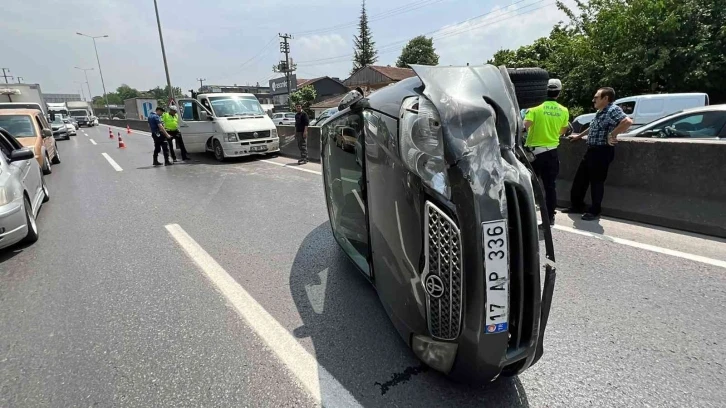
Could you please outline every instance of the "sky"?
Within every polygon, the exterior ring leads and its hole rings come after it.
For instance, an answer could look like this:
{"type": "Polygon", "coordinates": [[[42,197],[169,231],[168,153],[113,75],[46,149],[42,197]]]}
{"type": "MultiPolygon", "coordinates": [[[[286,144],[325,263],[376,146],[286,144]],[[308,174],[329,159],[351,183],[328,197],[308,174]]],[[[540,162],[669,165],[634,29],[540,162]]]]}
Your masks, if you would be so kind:
{"type": "MultiPolygon", "coordinates": [[[[279,50],[279,33],[293,34],[290,44],[293,61],[298,64],[297,78],[325,76],[348,78],[352,65],[353,37],[356,33],[361,5],[360,0],[308,0],[304,2],[273,0],[157,0],[172,85],[186,90],[199,88],[198,78],[206,79],[205,85],[265,84],[277,75],[271,69],[283,57],[279,50]]],[[[79,32],[92,36],[109,35],[96,40],[106,91],[111,92],[123,83],[143,91],[165,85],[166,81],[153,0],[6,0],[1,7],[3,23],[0,27],[0,67],[9,68],[14,81],[21,76],[24,83],[39,83],[44,93],[79,93],[82,85],[87,97],[84,72],[73,67],[94,68],[87,72],[91,92],[95,96],[103,93],[92,39],[75,34],[79,32]]],[[[554,4],[554,0],[366,0],[373,38],[379,51],[378,65],[394,65],[406,40],[422,34],[432,37],[442,65],[482,64],[501,48],[516,48],[548,34],[552,26],[567,18],[554,4]]]]}

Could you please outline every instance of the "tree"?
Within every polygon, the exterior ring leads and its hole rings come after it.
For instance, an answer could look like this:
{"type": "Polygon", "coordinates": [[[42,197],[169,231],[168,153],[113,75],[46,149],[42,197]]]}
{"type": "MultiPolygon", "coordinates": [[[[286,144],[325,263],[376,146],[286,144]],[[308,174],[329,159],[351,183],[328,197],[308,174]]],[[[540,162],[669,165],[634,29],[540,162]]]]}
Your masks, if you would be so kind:
{"type": "Polygon", "coordinates": [[[117,88],[116,93],[122,101],[124,100],[138,97],[141,93],[136,89],[132,88],[125,84],[123,84],[117,88]]]}
{"type": "Polygon", "coordinates": [[[317,96],[316,91],[313,86],[307,85],[290,94],[290,107],[292,111],[297,104],[301,104],[304,111],[308,113],[309,117],[313,117],[313,112],[311,106],[316,98],[317,96]]]}
{"type": "Polygon", "coordinates": [[[354,37],[354,50],[353,67],[351,74],[364,67],[375,63],[378,59],[378,55],[368,24],[368,19],[365,4],[365,0],[363,0],[360,19],[358,27],[359,29],[359,35],[354,37]]]}
{"type": "Polygon", "coordinates": [[[403,68],[408,68],[411,64],[430,65],[438,65],[439,57],[436,53],[433,44],[433,38],[427,38],[422,35],[416,37],[409,41],[403,49],[397,61],[396,66],[403,68]]]}
{"type": "MultiPolygon", "coordinates": [[[[169,89],[168,85],[163,88],[159,87],[158,86],[146,92],[144,96],[158,100],[157,101],[157,105],[160,106],[164,106],[164,107],[169,105],[169,89]]],[[[174,87],[174,98],[176,99],[187,96],[182,91],[180,87],[174,87]]]]}

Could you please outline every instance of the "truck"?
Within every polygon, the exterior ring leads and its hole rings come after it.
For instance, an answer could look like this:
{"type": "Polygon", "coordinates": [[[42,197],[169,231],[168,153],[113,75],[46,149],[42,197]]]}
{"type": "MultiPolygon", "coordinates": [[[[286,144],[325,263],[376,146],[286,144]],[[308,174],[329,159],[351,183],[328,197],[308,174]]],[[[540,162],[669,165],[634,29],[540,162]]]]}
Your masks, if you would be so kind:
{"type": "Polygon", "coordinates": [[[20,103],[39,105],[44,115],[48,114],[48,108],[44,100],[42,92],[39,84],[4,84],[0,86],[0,103],[11,103],[15,104],[20,103]]]}
{"type": "Polygon", "coordinates": [[[48,110],[48,114],[58,114],[64,116],[64,117],[69,116],[69,111],[67,106],[65,102],[61,102],[59,103],[47,103],[48,110]]]}
{"type": "Polygon", "coordinates": [[[148,120],[149,115],[156,109],[157,104],[157,100],[152,98],[132,98],[124,100],[124,104],[126,119],[144,120],[148,120]]]}
{"type": "Polygon", "coordinates": [[[262,107],[255,95],[247,93],[208,93],[198,94],[193,92],[191,98],[178,98],[179,118],[179,130],[182,134],[187,151],[191,153],[213,152],[216,160],[223,161],[228,158],[252,155],[276,153],[280,151],[280,143],[276,127],[272,120],[262,107]]]}
{"type": "Polygon", "coordinates": [[[77,121],[79,126],[86,126],[90,127],[94,126],[95,118],[92,106],[90,102],[84,101],[70,101],[66,103],[70,116],[77,121]]]}

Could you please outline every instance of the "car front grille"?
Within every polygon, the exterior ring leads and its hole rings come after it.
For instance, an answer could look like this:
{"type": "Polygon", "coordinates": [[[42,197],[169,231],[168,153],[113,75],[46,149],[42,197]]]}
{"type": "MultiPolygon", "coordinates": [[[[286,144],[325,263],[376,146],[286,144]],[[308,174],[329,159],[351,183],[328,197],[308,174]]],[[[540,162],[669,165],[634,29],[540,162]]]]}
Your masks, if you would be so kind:
{"type": "Polygon", "coordinates": [[[428,315],[428,327],[432,336],[444,340],[452,340],[458,338],[460,331],[463,296],[462,291],[462,256],[461,235],[456,223],[432,203],[427,201],[425,207],[425,255],[426,265],[422,282],[426,291],[428,315]]]}
{"type": "Polygon", "coordinates": [[[261,138],[268,138],[270,137],[270,133],[269,129],[264,131],[252,132],[244,132],[238,133],[238,136],[240,140],[256,139],[261,138]]]}

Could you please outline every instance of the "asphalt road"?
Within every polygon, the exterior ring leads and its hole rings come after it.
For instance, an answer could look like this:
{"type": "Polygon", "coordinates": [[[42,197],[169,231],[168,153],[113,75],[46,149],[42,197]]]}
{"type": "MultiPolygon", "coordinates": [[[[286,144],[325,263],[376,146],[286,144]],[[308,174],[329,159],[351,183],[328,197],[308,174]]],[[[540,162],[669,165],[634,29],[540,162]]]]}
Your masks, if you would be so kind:
{"type": "Polygon", "coordinates": [[[593,226],[559,218],[554,235],[558,259],[558,282],[542,361],[519,378],[503,379],[485,387],[463,386],[423,367],[395,332],[373,289],[336,246],[329,227],[318,165],[282,167],[293,159],[246,159],[220,164],[205,156],[193,155],[194,161],[169,167],[151,167],[151,137],[138,132],[124,137],[128,148],[121,150],[105,126],[85,130],[69,141],[58,141],[63,160],[47,178],[52,197],[39,214],[40,239],[35,245],[0,251],[0,407],[68,406],[313,406],[320,401],[329,406],[342,406],[347,395],[363,406],[430,407],[628,407],[632,406],[721,407],[726,399],[726,268],[708,260],[726,261],[726,242],[606,219],[593,226]],[[573,227],[628,240],[603,239],[572,233],[573,227]],[[106,153],[122,171],[117,171],[101,153],[106,153]],[[656,245],[660,253],[636,244],[656,245]]]}

